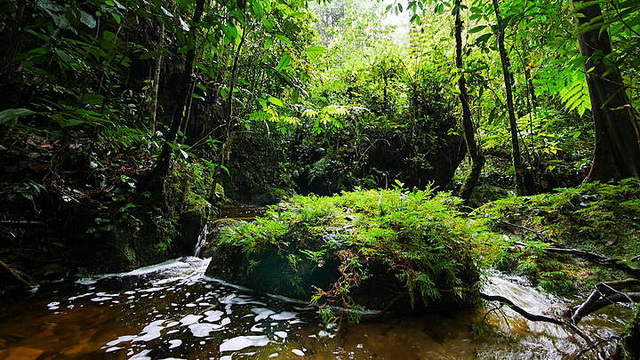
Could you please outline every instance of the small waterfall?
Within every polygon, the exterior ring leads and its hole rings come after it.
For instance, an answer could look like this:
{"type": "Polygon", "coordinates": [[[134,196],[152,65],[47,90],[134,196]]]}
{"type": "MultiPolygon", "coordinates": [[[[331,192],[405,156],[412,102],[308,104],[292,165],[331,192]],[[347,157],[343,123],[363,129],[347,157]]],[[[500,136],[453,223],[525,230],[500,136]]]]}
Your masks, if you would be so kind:
{"type": "Polygon", "coordinates": [[[206,244],[209,233],[208,224],[205,224],[200,234],[199,235],[194,248],[193,252],[193,256],[196,257],[200,257],[202,251],[207,244],[206,244]]]}

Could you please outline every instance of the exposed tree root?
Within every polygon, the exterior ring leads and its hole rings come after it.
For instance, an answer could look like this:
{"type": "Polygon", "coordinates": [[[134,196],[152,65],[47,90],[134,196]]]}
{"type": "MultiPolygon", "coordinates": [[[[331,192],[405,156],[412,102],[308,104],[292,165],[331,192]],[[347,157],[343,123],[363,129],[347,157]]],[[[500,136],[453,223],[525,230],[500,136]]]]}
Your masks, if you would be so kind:
{"type": "Polygon", "coordinates": [[[571,319],[563,319],[545,315],[531,313],[515,304],[510,300],[502,296],[480,293],[481,298],[488,301],[496,301],[506,305],[517,313],[530,321],[539,322],[545,322],[561,326],[573,332],[585,341],[588,347],[579,354],[579,357],[590,351],[594,351],[603,344],[612,341],[612,339],[596,341],[584,331],[577,327],[579,323],[584,317],[597,311],[609,305],[617,303],[640,303],[640,292],[622,292],[622,290],[640,286],[640,280],[632,278],[623,280],[596,284],[596,288],[584,302],[578,306],[572,308],[568,313],[571,319]]]}

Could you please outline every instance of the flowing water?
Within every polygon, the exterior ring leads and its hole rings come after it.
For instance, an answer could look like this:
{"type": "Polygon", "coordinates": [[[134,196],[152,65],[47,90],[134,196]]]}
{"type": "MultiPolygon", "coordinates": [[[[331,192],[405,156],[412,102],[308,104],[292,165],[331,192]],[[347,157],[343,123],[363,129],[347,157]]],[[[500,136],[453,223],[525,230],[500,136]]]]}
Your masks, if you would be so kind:
{"type": "MultiPolygon", "coordinates": [[[[473,313],[393,317],[337,326],[326,326],[320,320],[316,312],[293,300],[260,294],[203,276],[209,260],[187,257],[125,273],[103,275],[79,281],[44,284],[30,297],[16,301],[0,300],[0,359],[22,360],[35,359],[297,359],[554,359],[575,358],[585,345],[570,333],[554,325],[527,322],[509,309],[493,309],[490,305],[473,313]]],[[[548,313],[548,307],[565,308],[570,301],[537,292],[520,278],[490,272],[483,292],[513,298],[519,305],[535,313],[548,313]]],[[[620,333],[629,309],[613,309],[612,312],[586,318],[580,327],[603,339],[620,333]]],[[[592,352],[581,358],[594,358],[592,352]]]]}

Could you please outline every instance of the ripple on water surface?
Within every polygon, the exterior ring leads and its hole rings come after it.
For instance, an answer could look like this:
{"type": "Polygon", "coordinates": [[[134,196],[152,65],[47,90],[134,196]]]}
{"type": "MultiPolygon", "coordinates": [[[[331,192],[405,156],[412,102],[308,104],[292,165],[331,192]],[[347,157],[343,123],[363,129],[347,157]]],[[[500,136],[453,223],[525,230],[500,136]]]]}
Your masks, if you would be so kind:
{"type": "MultiPolygon", "coordinates": [[[[391,318],[358,324],[342,324],[340,332],[335,326],[324,326],[315,312],[285,298],[265,296],[203,276],[209,261],[195,258],[182,258],[126,273],[102,275],[69,284],[63,292],[58,285],[50,291],[43,289],[32,298],[17,304],[5,304],[0,307],[0,359],[242,359],[297,359],[301,357],[319,359],[389,359],[556,358],[560,359],[578,352],[582,344],[563,330],[550,325],[532,324],[507,311],[495,312],[486,318],[489,325],[484,327],[485,335],[477,333],[477,324],[485,318],[486,311],[462,314],[444,314],[391,318]]],[[[545,312],[547,304],[567,301],[540,293],[522,283],[522,279],[490,274],[486,291],[516,297],[532,312],[545,312]]],[[[597,323],[584,323],[588,329],[598,327],[600,336],[611,336],[623,326],[621,318],[612,313],[597,323]]]]}

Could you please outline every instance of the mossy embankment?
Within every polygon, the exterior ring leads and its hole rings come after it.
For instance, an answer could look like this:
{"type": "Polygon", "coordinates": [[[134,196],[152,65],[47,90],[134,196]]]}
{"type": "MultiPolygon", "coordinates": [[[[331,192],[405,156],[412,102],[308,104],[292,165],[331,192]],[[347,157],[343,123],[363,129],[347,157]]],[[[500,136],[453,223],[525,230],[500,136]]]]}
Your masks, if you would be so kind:
{"type": "Polygon", "coordinates": [[[466,212],[459,199],[449,194],[430,191],[386,190],[360,190],[327,197],[299,196],[269,208],[265,216],[253,221],[228,224],[218,231],[207,254],[213,257],[207,274],[262,291],[301,298],[323,307],[333,306],[410,311],[453,309],[474,304],[478,294],[481,268],[493,268],[528,276],[544,291],[587,294],[597,282],[624,279],[627,274],[573,255],[561,255],[546,251],[549,247],[572,248],[626,261],[633,267],[632,259],[640,253],[640,189],[636,180],[626,180],[618,184],[584,184],[577,188],[557,189],[551,193],[525,197],[511,197],[487,204],[470,213],[466,212]]]}
{"type": "Polygon", "coordinates": [[[621,261],[632,267],[639,267],[640,243],[640,181],[633,179],[628,179],[616,184],[588,183],[575,188],[561,188],[549,193],[525,197],[509,197],[484,205],[472,214],[491,219],[493,230],[509,236],[513,246],[503,246],[501,252],[494,254],[494,266],[503,271],[520,273],[528,276],[544,290],[555,292],[590,292],[596,282],[624,279],[630,275],[608,266],[604,266],[574,254],[559,254],[544,250],[551,247],[578,249],[621,261]],[[515,242],[526,243],[525,247],[515,242]]]}

